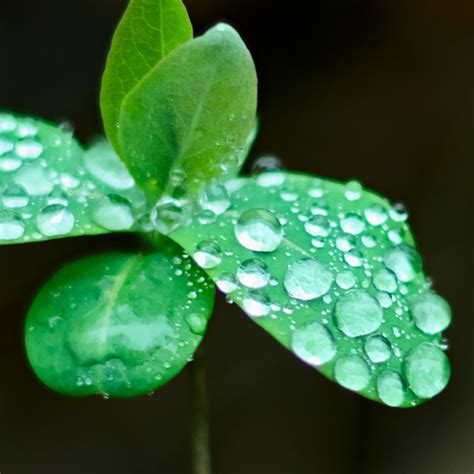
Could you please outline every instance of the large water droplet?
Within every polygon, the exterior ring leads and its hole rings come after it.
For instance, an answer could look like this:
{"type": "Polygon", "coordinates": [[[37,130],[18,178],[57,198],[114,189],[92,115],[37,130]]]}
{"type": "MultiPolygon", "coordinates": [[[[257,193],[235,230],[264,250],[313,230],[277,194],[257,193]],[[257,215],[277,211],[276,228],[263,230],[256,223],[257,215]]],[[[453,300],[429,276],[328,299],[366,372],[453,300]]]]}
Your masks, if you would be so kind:
{"type": "Polygon", "coordinates": [[[418,252],[412,247],[405,245],[401,245],[393,248],[385,255],[384,261],[386,266],[395,273],[398,279],[402,282],[409,282],[413,280],[421,270],[422,264],[421,258],[418,252]]]}
{"type": "Polygon", "coordinates": [[[342,252],[347,252],[355,248],[356,244],[354,237],[350,235],[342,235],[344,236],[339,236],[336,240],[336,248],[342,252]]]}
{"type": "Polygon", "coordinates": [[[283,230],[280,223],[272,212],[262,209],[255,209],[244,212],[240,217],[235,227],[235,235],[240,244],[246,248],[258,252],[272,252],[276,250],[281,243],[283,238],[283,230]]]}
{"type": "Polygon", "coordinates": [[[295,355],[308,364],[316,367],[324,364],[333,359],[336,353],[336,348],[334,340],[329,330],[324,326],[318,323],[313,323],[295,330],[292,335],[291,346],[295,355]]]}
{"type": "Polygon", "coordinates": [[[356,337],[366,335],[371,333],[378,329],[382,323],[383,319],[383,311],[377,300],[367,292],[363,290],[353,290],[340,297],[335,306],[335,318],[338,328],[345,334],[350,337],[356,337]]]}
{"type": "Polygon", "coordinates": [[[29,202],[29,198],[25,191],[22,187],[15,185],[10,185],[4,192],[2,198],[3,205],[7,208],[13,209],[20,208],[27,206],[29,202]]]}
{"type": "Polygon", "coordinates": [[[252,166],[251,171],[253,175],[258,175],[265,172],[277,171],[283,168],[283,164],[281,160],[277,157],[272,155],[267,155],[260,157],[254,162],[252,166]]]}
{"type": "Polygon", "coordinates": [[[330,224],[328,220],[325,216],[320,215],[316,215],[308,220],[305,224],[305,229],[307,233],[314,237],[327,237],[331,230],[330,224]]]}
{"type": "Polygon", "coordinates": [[[186,321],[192,333],[199,336],[203,336],[205,334],[207,326],[207,322],[205,318],[198,314],[194,313],[189,313],[185,318],[186,321]]]}
{"type": "Polygon", "coordinates": [[[33,164],[28,166],[25,166],[19,170],[14,179],[15,182],[26,190],[29,195],[34,196],[40,196],[49,194],[54,189],[54,182],[52,181],[43,167],[37,164],[33,164]]]}
{"type": "Polygon", "coordinates": [[[363,189],[361,184],[359,182],[355,181],[351,181],[346,184],[345,196],[347,200],[352,201],[356,201],[360,199],[361,198],[363,189]]]}
{"type": "Polygon", "coordinates": [[[410,304],[411,312],[416,325],[424,333],[433,335],[441,332],[448,327],[451,321],[451,309],[448,303],[441,297],[433,293],[424,293],[413,298],[410,304]]]}
{"type": "Polygon", "coordinates": [[[422,398],[430,398],[441,392],[447,385],[450,375],[450,369],[449,362],[445,354],[438,348],[428,343],[423,343],[409,352],[405,359],[404,371],[410,387],[416,395],[422,398]]]}
{"type": "Polygon", "coordinates": [[[388,406],[397,407],[403,404],[406,395],[404,383],[402,379],[398,373],[391,371],[384,371],[378,376],[376,385],[379,398],[388,406]]]}
{"type": "Polygon", "coordinates": [[[194,259],[199,266],[204,269],[211,269],[217,267],[222,261],[222,250],[219,245],[214,242],[210,241],[203,241],[198,244],[194,253],[193,256],[194,259]]]}
{"type": "Polygon", "coordinates": [[[267,265],[262,261],[258,259],[251,259],[242,263],[239,267],[237,271],[237,277],[241,284],[249,288],[256,289],[262,288],[269,284],[270,276],[267,265]]]}
{"type": "Polygon", "coordinates": [[[349,234],[353,235],[357,235],[363,232],[365,228],[365,223],[357,214],[351,213],[344,217],[341,221],[341,227],[343,231],[349,234]]]}
{"type": "Polygon", "coordinates": [[[334,372],[335,377],[339,384],[350,390],[357,391],[364,389],[368,384],[370,380],[370,370],[368,365],[361,356],[354,355],[348,355],[350,356],[345,356],[338,359],[335,365],[334,372]]]}
{"type": "Polygon", "coordinates": [[[379,226],[385,223],[388,219],[388,215],[386,209],[380,204],[376,203],[367,208],[364,213],[366,219],[369,224],[373,226],[379,226]]]}
{"type": "Polygon", "coordinates": [[[263,317],[269,314],[270,310],[270,302],[268,297],[264,294],[258,291],[254,291],[249,293],[243,298],[242,303],[244,311],[251,317],[263,317]]]}
{"type": "Polygon", "coordinates": [[[21,167],[23,163],[20,159],[13,156],[6,156],[2,158],[0,158],[0,171],[5,173],[9,173],[17,170],[21,167]]]}
{"type": "Polygon", "coordinates": [[[91,214],[92,220],[99,226],[107,230],[114,231],[128,230],[133,226],[135,221],[131,205],[129,201],[123,197],[115,194],[112,194],[102,198],[91,214]]]}
{"type": "Polygon", "coordinates": [[[386,361],[390,358],[391,354],[391,346],[389,341],[385,337],[375,335],[367,338],[365,342],[364,347],[365,351],[371,362],[376,363],[381,363],[386,361]]]}
{"type": "Polygon", "coordinates": [[[37,216],[37,226],[41,233],[46,236],[52,236],[65,235],[71,232],[74,226],[75,220],[74,216],[65,206],[58,204],[53,204],[43,209],[37,216]]]}
{"type": "Polygon", "coordinates": [[[9,241],[18,239],[23,236],[25,231],[25,227],[22,221],[18,218],[0,218],[0,240],[4,240],[9,241]]]}
{"type": "Polygon", "coordinates": [[[297,300],[308,301],[319,298],[327,293],[331,287],[334,278],[332,273],[324,264],[317,260],[313,259],[303,259],[290,264],[284,279],[284,286],[289,295],[297,300]]]}
{"type": "Polygon", "coordinates": [[[380,291],[391,293],[393,293],[397,290],[398,286],[397,279],[396,275],[390,270],[386,269],[381,269],[374,274],[373,280],[374,286],[380,291]]]}
{"type": "Polygon", "coordinates": [[[29,138],[17,143],[15,147],[15,152],[17,156],[23,159],[36,159],[42,154],[43,150],[43,146],[36,140],[29,138]]]}

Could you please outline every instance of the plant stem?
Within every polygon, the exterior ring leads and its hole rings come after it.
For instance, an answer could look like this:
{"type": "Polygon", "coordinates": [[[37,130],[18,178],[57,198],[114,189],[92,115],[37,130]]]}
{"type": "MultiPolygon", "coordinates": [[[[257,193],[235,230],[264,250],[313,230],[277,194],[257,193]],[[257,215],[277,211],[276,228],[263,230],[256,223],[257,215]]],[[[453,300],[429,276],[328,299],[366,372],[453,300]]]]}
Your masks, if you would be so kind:
{"type": "Polygon", "coordinates": [[[208,404],[205,368],[205,361],[203,349],[199,348],[195,355],[194,360],[190,365],[192,398],[192,439],[193,461],[193,474],[211,474],[210,434],[208,404]]]}

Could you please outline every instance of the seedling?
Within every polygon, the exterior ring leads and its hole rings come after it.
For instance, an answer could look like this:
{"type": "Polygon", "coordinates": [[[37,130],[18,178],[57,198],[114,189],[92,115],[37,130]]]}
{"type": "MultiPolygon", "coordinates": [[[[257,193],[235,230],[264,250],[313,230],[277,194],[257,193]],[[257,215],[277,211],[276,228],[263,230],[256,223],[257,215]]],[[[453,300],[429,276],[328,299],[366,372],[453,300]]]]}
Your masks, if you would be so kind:
{"type": "Polygon", "coordinates": [[[433,292],[409,228],[405,209],[363,188],[358,182],[341,183],[300,173],[264,169],[252,177],[237,176],[256,136],[257,78],[251,55],[234,29],[222,23],[194,40],[190,21],[181,0],[131,0],[113,40],[102,82],[101,107],[107,138],[84,150],[66,128],[4,113],[0,115],[1,244],[20,243],[111,232],[137,232],[150,248],[145,253],[107,253],[79,260],[64,267],[46,283],[32,304],[26,321],[26,348],[32,368],[46,385],[67,396],[133,397],[147,394],[166,384],[190,362],[204,336],[213,307],[216,286],[248,316],[300,359],[343,387],[391,407],[413,407],[440,393],[448,383],[450,369],[441,332],[451,323],[451,309],[445,300],[433,292]]]}

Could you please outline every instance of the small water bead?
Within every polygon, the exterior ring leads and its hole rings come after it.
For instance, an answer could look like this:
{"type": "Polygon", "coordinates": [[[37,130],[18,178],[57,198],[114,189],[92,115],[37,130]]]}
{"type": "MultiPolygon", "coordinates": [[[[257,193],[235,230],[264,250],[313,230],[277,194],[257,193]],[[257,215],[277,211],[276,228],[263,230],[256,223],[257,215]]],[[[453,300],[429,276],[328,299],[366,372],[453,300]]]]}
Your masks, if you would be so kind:
{"type": "Polygon", "coordinates": [[[49,194],[54,189],[54,182],[52,181],[43,167],[37,164],[32,164],[30,165],[24,166],[19,170],[14,179],[15,183],[23,187],[30,196],[40,196],[49,194]]]}
{"type": "Polygon", "coordinates": [[[310,210],[312,215],[326,216],[327,217],[329,213],[329,207],[326,202],[320,201],[318,201],[312,205],[310,210]]]}
{"type": "Polygon", "coordinates": [[[269,298],[264,294],[258,291],[254,291],[249,293],[243,298],[242,303],[244,311],[250,316],[255,318],[267,316],[270,312],[271,308],[269,298]]]}
{"type": "Polygon", "coordinates": [[[350,337],[355,337],[367,335],[377,330],[383,322],[383,311],[378,301],[365,290],[352,290],[339,298],[335,306],[335,310],[334,314],[337,326],[344,334],[350,337]]]}
{"type": "Polygon", "coordinates": [[[258,252],[274,252],[279,246],[283,239],[283,230],[279,221],[272,212],[262,209],[254,209],[245,212],[241,215],[234,229],[236,238],[243,247],[258,252]]]}
{"type": "Polygon", "coordinates": [[[404,369],[407,380],[410,387],[417,396],[421,398],[429,398],[433,397],[442,391],[446,386],[449,380],[450,374],[450,369],[449,362],[445,354],[441,350],[429,343],[423,343],[411,350],[405,359],[404,369]]]}
{"type": "Polygon", "coordinates": [[[349,270],[345,271],[343,271],[337,274],[336,278],[336,282],[338,286],[342,289],[347,290],[353,288],[356,283],[357,280],[354,274],[349,270]]]}
{"type": "Polygon", "coordinates": [[[165,235],[167,235],[176,230],[180,227],[188,224],[190,219],[188,208],[182,205],[177,201],[167,198],[159,202],[153,209],[151,219],[156,230],[165,235]]]}
{"type": "Polygon", "coordinates": [[[388,308],[392,306],[393,302],[392,297],[389,293],[385,292],[378,292],[376,296],[376,298],[382,308],[388,308]]]}
{"type": "Polygon", "coordinates": [[[14,209],[23,208],[27,206],[29,202],[29,198],[26,192],[22,187],[15,185],[10,185],[4,192],[2,196],[2,202],[5,207],[10,209],[14,209]]]}
{"type": "Polygon", "coordinates": [[[205,318],[198,314],[194,313],[189,313],[191,314],[186,315],[185,320],[189,327],[192,333],[199,336],[204,336],[207,326],[207,322],[205,318]]]}
{"type": "Polygon", "coordinates": [[[194,253],[193,258],[200,267],[204,269],[211,269],[217,267],[222,261],[222,250],[219,245],[214,242],[210,241],[203,241],[198,244],[194,253]]]}
{"type": "Polygon", "coordinates": [[[325,216],[319,215],[315,215],[305,223],[305,229],[308,234],[314,237],[326,237],[330,234],[331,230],[330,224],[328,220],[325,216]]]}
{"type": "Polygon", "coordinates": [[[60,175],[59,181],[62,187],[67,190],[72,189],[76,189],[80,184],[80,180],[76,177],[72,175],[67,173],[64,173],[60,175]]]}
{"type": "Polygon", "coordinates": [[[0,137],[0,156],[12,151],[14,147],[14,146],[13,142],[5,138],[0,137]]]}
{"type": "Polygon", "coordinates": [[[93,211],[91,215],[92,220],[99,226],[107,230],[114,231],[128,230],[133,226],[135,221],[131,204],[128,200],[121,196],[115,194],[111,194],[102,198],[93,211]]]}
{"type": "Polygon", "coordinates": [[[334,276],[327,266],[321,262],[315,259],[303,259],[290,264],[284,279],[284,286],[288,294],[293,298],[304,301],[310,301],[321,297],[329,291],[334,280],[334,276]]]}
{"type": "Polygon", "coordinates": [[[275,171],[283,169],[283,164],[280,158],[272,155],[266,155],[261,157],[260,157],[252,164],[251,171],[252,175],[260,175],[261,173],[275,171]]]}
{"type": "Polygon", "coordinates": [[[43,151],[43,145],[36,140],[32,139],[26,139],[16,144],[15,148],[15,152],[17,156],[23,159],[29,159],[27,160],[37,159],[41,155],[43,151]]]}
{"type": "Polygon", "coordinates": [[[230,207],[231,203],[228,193],[225,187],[218,183],[213,183],[201,192],[199,203],[202,209],[211,211],[218,216],[222,214],[230,207]]]}
{"type": "Polygon", "coordinates": [[[318,323],[313,323],[295,330],[292,335],[291,343],[291,347],[296,356],[311,366],[318,367],[332,360],[336,354],[336,346],[332,335],[326,327],[318,323]]]}
{"type": "Polygon", "coordinates": [[[387,339],[382,336],[375,335],[367,338],[365,342],[364,347],[366,353],[371,362],[376,363],[381,363],[386,361],[390,358],[391,354],[391,347],[390,343],[387,339]]]}
{"type": "Polygon", "coordinates": [[[394,272],[390,270],[386,269],[380,269],[374,274],[373,281],[374,287],[380,291],[391,293],[393,293],[398,289],[398,285],[397,278],[394,272]]]}
{"type": "Polygon", "coordinates": [[[425,293],[420,295],[415,296],[410,303],[410,308],[413,319],[417,327],[426,334],[434,335],[439,333],[448,327],[451,321],[451,309],[447,301],[437,294],[431,293],[425,293]]]}
{"type": "Polygon", "coordinates": [[[365,228],[365,223],[357,214],[351,213],[345,216],[341,221],[341,227],[344,232],[353,235],[357,235],[363,232],[365,228]]]}
{"type": "Polygon", "coordinates": [[[54,236],[65,235],[71,232],[74,226],[75,220],[73,214],[65,206],[58,204],[54,204],[45,208],[38,214],[36,223],[39,230],[44,236],[54,236]]]}
{"type": "Polygon", "coordinates": [[[395,247],[388,251],[384,258],[384,262],[387,268],[393,271],[397,277],[399,281],[407,283],[411,281],[418,275],[421,270],[422,264],[421,258],[418,252],[412,247],[405,245],[399,245],[401,246],[395,247]]]}
{"type": "Polygon", "coordinates": [[[18,218],[0,218],[0,240],[10,241],[19,239],[24,235],[25,231],[25,226],[23,222],[18,218]]]}
{"type": "Polygon", "coordinates": [[[258,175],[257,180],[258,185],[264,187],[281,186],[285,182],[286,176],[284,172],[278,171],[273,171],[271,172],[264,172],[258,175]]]}
{"type": "Polygon", "coordinates": [[[352,267],[361,267],[363,263],[363,257],[361,253],[357,250],[349,250],[351,251],[345,253],[344,255],[344,259],[347,264],[352,267]]]}
{"type": "Polygon", "coordinates": [[[339,236],[336,240],[336,248],[342,252],[347,252],[355,248],[356,244],[355,239],[353,236],[349,235],[342,235],[344,236],[339,236]]]}
{"type": "Polygon", "coordinates": [[[346,199],[351,202],[359,200],[361,198],[363,190],[362,186],[359,182],[355,181],[351,181],[346,184],[345,194],[344,192],[344,194],[346,199]]]}
{"type": "Polygon", "coordinates": [[[377,242],[374,236],[370,234],[365,234],[361,237],[361,241],[365,248],[374,248],[377,244],[377,242]]]}
{"type": "Polygon", "coordinates": [[[398,373],[391,371],[384,371],[378,376],[376,384],[378,396],[386,405],[393,407],[398,407],[404,403],[406,395],[406,391],[404,382],[398,373]]]}
{"type": "Polygon", "coordinates": [[[198,220],[199,218],[199,223],[203,225],[208,225],[212,224],[216,222],[217,218],[216,214],[213,211],[209,210],[203,210],[199,215],[198,220]]]}
{"type": "Polygon", "coordinates": [[[53,192],[49,194],[47,198],[47,202],[49,205],[58,204],[63,206],[67,206],[68,204],[68,194],[63,191],[59,190],[53,190],[53,192]]]}
{"type": "Polygon", "coordinates": [[[339,384],[350,390],[359,391],[365,388],[370,383],[370,368],[363,358],[357,355],[348,355],[350,356],[345,356],[338,359],[335,365],[334,372],[335,377],[339,384]]]}
{"type": "Polygon", "coordinates": [[[270,281],[270,276],[267,265],[262,261],[258,259],[251,259],[242,263],[239,267],[237,271],[237,277],[240,283],[246,287],[254,289],[258,289],[267,286],[270,281]]]}
{"type": "Polygon", "coordinates": [[[389,213],[390,216],[393,221],[398,222],[406,222],[409,216],[408,212],[406,208],[403,204],[400,203],[396,203],[392,208],[389,213]]]}
{"type": "Polygon", "coordinates": [[[311,240],[311,244],[314,248],[318,248],[318,249],[326,247],[325,246],[326,242],[324,238],[318,237],[311,240]]]}
{"type": "Polygon", "coordinates": [[[367,221],[371,226],[379,226],[385,223],[388,218],[388,214],[384,206],[380,204],[376,203],[365,209],[364,214],[367,221]]]}
{"type": "Polygon", "coordinates": [[[224,273],[220,275],[216,281],[216,284],[220,291],[226,294],[232,293],[234,291],[239,287],[235,278],[232,274],[228,273],[224,273]]]}

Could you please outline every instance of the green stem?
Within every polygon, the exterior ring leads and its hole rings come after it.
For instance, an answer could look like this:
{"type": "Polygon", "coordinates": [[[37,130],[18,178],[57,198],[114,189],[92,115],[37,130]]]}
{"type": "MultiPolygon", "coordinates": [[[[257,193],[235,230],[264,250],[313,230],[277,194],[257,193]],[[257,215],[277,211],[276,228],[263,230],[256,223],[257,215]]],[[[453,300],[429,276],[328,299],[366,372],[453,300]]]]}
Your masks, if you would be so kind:
{"type": "Polygon", "coordinates": [[[210,432],[209,427],[209,417],[207,391],[203,348],[201,348],[196,352],[194,360],[190,365],[191,376],[192,404],[193,413],[192,426],[193,471],[193,474],[211,474],[210,432]]]}

